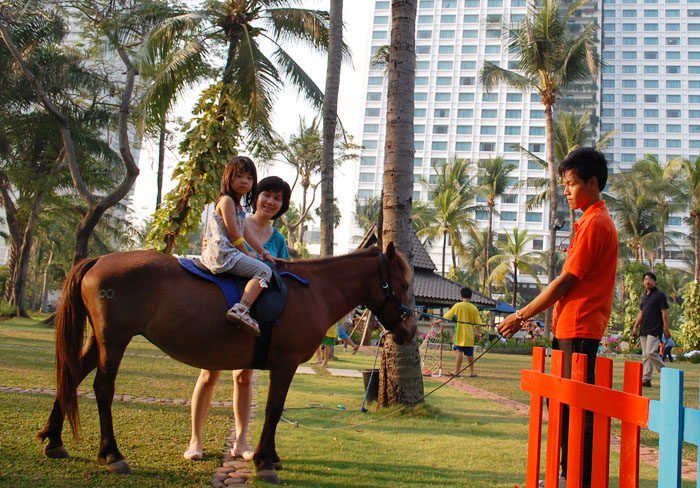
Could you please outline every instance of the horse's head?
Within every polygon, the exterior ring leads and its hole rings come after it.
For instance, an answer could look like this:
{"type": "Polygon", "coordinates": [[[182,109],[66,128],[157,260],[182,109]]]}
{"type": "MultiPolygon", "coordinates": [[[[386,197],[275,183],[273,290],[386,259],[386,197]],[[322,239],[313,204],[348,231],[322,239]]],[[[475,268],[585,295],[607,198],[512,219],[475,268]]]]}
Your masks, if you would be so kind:
{"type": "Polygon", "coordinates": [[[379,253],[379,288],[372,286],[371,290],[379,290],[371,292],[372,298],[369,307],[382,324],[386,328],[394,335],[394,340],[399,344],[404,344],[411,341],[414,337],[416,332],[416,324],[414,316],[410,313],[408,299],[408,290],[412,272],[405,257],[396,250],[392,242],[387,246],[386,253],[379,253]]]}

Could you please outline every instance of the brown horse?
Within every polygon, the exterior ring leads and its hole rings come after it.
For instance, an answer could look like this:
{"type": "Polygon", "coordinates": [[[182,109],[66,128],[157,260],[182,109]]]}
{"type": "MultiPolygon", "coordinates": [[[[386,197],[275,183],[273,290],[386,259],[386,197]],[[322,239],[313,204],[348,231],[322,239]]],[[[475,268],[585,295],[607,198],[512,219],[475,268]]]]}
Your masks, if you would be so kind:
{"type": "MultiPolygon", "coordinates": [[[[189,365],[210,370],[248,368],[252,364],[254,338],[225,321],[226,300],[216,286],[184,271],[174,257],[151,251],[135,251],[107,255],[77,263],[66,279],[56,318],[56,353],[57,393],[48,422],[38,434],[39,439],[49,439],[44,451],[48,457],[68,457],[61,438],[64,416],[68,418],[75,436],[79,426],[77,388],[88,373],[98,368],[93,385],[98,406],[101,432],[98,461],[106,463],[109,472],[130,473],[130,467],[119,450],[114,436],[111,407],[115,389],[115,380],[125,349],[134,336],[140,334],[173,358],[189,365]],[[84,341],[86,316],[92,324],[84,341]]],[[[287,302],[277,325],[272,328],[267,365],[270,378],[264,425],[254,458],[258,477],[264,480],[279,483],[273,468],[280,463],[275,448],[275,434],[290,384],[298,365],[311,357],[320,344],[329,327],[359,304],[366,304],[393,334],[398,344],[412,340],[416,330],[415,319],[405,311],[410,274],[406,260],[389,244],[385,255],[375,247],[343,256],[281,264],[278,270],[291,272],[311,282],[307,286],[292,279],[285,279],[288,290],[287,302]]]]}

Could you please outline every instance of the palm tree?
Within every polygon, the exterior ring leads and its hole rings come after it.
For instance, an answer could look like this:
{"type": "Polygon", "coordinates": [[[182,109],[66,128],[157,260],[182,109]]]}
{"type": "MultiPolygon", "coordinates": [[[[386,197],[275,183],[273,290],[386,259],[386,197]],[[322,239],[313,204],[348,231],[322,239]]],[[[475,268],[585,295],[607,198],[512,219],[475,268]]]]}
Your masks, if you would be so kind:
{"type": "MultiPolygon", "coordinates": [[[[556,230],[553,225],[556,218],[557,206],[556,186],[557,182],[554,148],[554,134],[552,108],[561,92],[569,85],[590,78],[595,79],[600,62],[596,53],[596,24],[590,22],[574,37],[567,26],[570,18],[588,0],[575,0],[564,15],[560,15],[558,0],[543,0],[530,3],[524,21],[514,27],[503,26],[508,39],[509,51],[518,58],[518,72],[504,69],[486,60],[481,73],[481,80],[487,91],[501,82],[524,91],[533,90],[537,92],[544,107],[547,132],[547,155],[550,189],[550,219],[548,281],[554,280],[556,230]]],[[[545,332],[548,336],[551,321],[551,311],[548,309],[545,332]]]]}
{"type": "Polygon", "coordinates": [[[433,224],[418,232],[418,237],[433,239],[442,238],[442,263],[441,274],[445,276],[446,249],[448,238],[451,243],[452,265],[456,268],[456,249],[461,239],[462,232],[467,230],[474,225],[471,212],[475,207],[471,205],[475,191],[474,179],[468,174],[472,163],[468,159],[455,159],[448,161],[444,161],[433,166],[436,173],[436,183],[431,185],[424,180],[423,181],[430,189],[429,199],[430,205],[435,211],[433,224]]]}
{"type": "MultiPolygon", "coordinates": [[[[414,129],[413,125],[415,70],[415,25],[418,0],[392,0],[391,10],[392,16],[391,41],[390,45],[387,100],[387,117],[384,170],[384,186],[382,206],[383,219],[382,242],[386,243],[393,242],[397,249],[407,257],[412,267],[412,229],[411,222],[413,182],[414,129]]],[[[380,375],[380,388],[377,405],[384,407],[396,404],[412,404],[422,401],[423,387],[417,341],[413,340],[409,345],[397,345],[389,334],[386,338],[382,352],[380,375]]],[[[414,303],[412,287],[408,291],[410,304],[414,303]]]]}
{"type": "Polygon", "coordinates": [[[510,235],[509,231],[505,231],[506,241],[497,241],[496,245],[500,251],[500,254],[495,255],[490,259],[488,264],[495,264],[496,266],[489,277],[489,282],[505,283],[506,276],[510,273],[512,276],[513,290],[512,295],[512,306],[516,308],[517,300],[518,273],[519,269],[531,276],[540,284],[537,272],[537,267],[536,260],[534,256],[535,252],[531,250],[526,250],[527,244],[533,240],[535,236],[528,236],[527,230],[520,231],[515,227],[510,235]]]}
{"type": "Polygon", "coordinates": [[[667,167],[669,171],[676,171],[681,177],[682,186],[680,187],[683,192],[685,202],[689,211],[689,216],[693,226],[694,252],[695,256],[694,277],[694,281],[697,282],[700,276],[700,155],[693,160],[682,158],[671,161],[667,167]]]}
{"type": "Polygon", "coordinates": [[[619,232],[622,238],[633,252],[635,261],[643,260],[642,249],[653,247],[658,243],[660,235],[657,229],[657,205],[646,180],[638,174],[631,172],[612,175],[611,180],[611,193],[603,196],[615,213],[619,232]]]}
{"type": "Polygon", "coordinates": [[[322,192],[321,209],[321,256],[333,255],[333,230],[334,200],[333,191],[334,146],[337,118],[337,107],[342,56],[342,35],[343,25],[342,18],[343,0],[330,0],[330,31],[326,80],[326,85],[322,116],[323,122],[323,140],[321,194],[322,192]]]}
{"type": "MultiPolygon", "coordinates": [[[[154,38],[165,45],[175,39],[200,39],[201,48],[213,51],[225,49],[225,62],[219,82],[211,87],[199,106],[200,117],[191,131],[191,143],[185,147],[192,152],[190,159],[181,163],[175,171],[181,176],[177,187],[167,196],[163,210],[156,215],[156,230],[150,239],[156,242],[161,238],[165,244],[162,250],[168,253],[172,251],[181,232],[196,229],[199,215],[190,216],[191,206],[190,199],[196,194],[218,186],[223,164],[240,146],[242,136],[247,135],[247,147],[267,156],[275,140],[271,126],[271,114],[276,92],[287,81],[317,107],[322,108],[323,93],[285,48],[282,44],[290,42],[308,47],[317,53],[327,51],[329,35],[328,13],[312,9],[291,7],[298,2],[291,0],[206,0],[201,10],[191,11],[173,17],[164,22],[154,38]],[[259,46],[261,41],[271,43],[273,51],[270,57],[265,55],[259,46]],[[207,144],[200,143],[203,137],[207,144]]],[[[203,199],[196,199],[197,210],[204,205],[203,199]]]]}
{"type": "MultiPolygon", "coordinates": [[[[486,254],[485,250],[488,242],[488,231],[481,231],[476,226],[468,230],[469,239],[465,241],[459,250],[459,254],[462,261],[462,266],[468,269],[470,275],[474,275],[477,283],[486,283],[488,280],[488,275],[485,273],[487,268],[485,258],[486,254]]],[[[486,285],[482,285],[481,291],[486,293],[486,285]]]]}
{"type": "Polygon", "coordinates": [[[517,168],[516,164],[506,162],[503,158],[499,156],[480,161],[478,174],[479,182],[476,192],[487,199],[488,215],[487,242],[485,249],[485,259],[486,267],[483,285],[485,290],[487,286],[486,276],[490,275],[488,263],[491,256],[493,216],[495,209],[496,198],[502,195],[509,186],[509,176],[511,172],[517,168]]]}
{"type": "Polygon", "coordinates": [[[640,160],[633,166],[632,171],[638,174],[647,181],[649,190],[652,196],[656,201],[656,210],[655,214],[658,220],[658,229],[660,234],[661,256],[661,261],[665,266],[665,249],[667,238],[665,230],[670,215],[684,209],[686,205],[682,202],[682,194],[677,190],[681,185],[673,171],[666,171],[660,164],[657,157],[647,153],[644,158],[640,160]]]}
{"type": "Polygon", "coordinates": [[[429,202],[425,202],[418,200],[414,200],[412,211],[413,229],[419,237],[424,247],[432,247],[436,237],[426,232],[427,229],[433,226],[436,220],[436,209],[429,202]]]}
{"type": "Polygon", "coordinates": [[[365,233],[370,230],[372,226],[377,225],[378,220],[381,209],[381,198],[373,196],[361,200],[356,197],[355,200],[355,210],[353,215],[356,225],[362,229],[363,233],[365,233]]]}

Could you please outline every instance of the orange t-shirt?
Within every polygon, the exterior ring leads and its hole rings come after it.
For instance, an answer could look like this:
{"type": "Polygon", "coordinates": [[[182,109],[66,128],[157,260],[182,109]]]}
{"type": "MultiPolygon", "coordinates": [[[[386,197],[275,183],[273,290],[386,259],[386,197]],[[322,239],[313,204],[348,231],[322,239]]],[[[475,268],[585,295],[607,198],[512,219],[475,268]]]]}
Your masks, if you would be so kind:
{"type": "Polygon", "coordinates": [[[575,275],[579,280],[566,295],[555,304],[553,327],[555,337],[560,339],[583,338],[600,340],[610,317],[613,301],[618,251],[618,242],[616,228],[604,202],[600,200],[589,207],[575,225],[575,235],[568,250],[563,270],[575,275]]]}

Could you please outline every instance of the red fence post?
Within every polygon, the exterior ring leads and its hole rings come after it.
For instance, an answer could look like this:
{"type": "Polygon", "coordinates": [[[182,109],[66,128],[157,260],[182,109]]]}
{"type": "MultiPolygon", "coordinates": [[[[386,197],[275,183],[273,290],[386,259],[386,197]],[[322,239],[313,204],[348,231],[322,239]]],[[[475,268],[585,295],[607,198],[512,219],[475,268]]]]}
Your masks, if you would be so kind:
{"type": "MultiPolygon", "coordinates": [[[[526,484],[527,488],[535,488],[539,485],[540,455],[542,424],[543,404],[543,396],[532,393],[530,401],[529,432],[528,435],[528,448],[527,471],[526,484]]],[[[545,350],[542,348],[533,348],[532,371],[544,373],[545,359],[545,350]]]]}
{"type": "MultiPolygon", "coordinates": [[[[620,488],[637,488],[639,485],[639,465],[640,443],[640,427],[636,425],[623,421],[621,427],[620,482],[620,488]]],[[[641,395],[642,389],[641,383],[642,377],[642,364],[635,362],[625,362],[624,384],[623,391],[629,393],[636,395],[641,395]]]]}
{"type": "MultiPolygon", "coordinates": [[[[562,402],[550,398],[549,405],[548,431],[547,434],[547,450],[545,468],[545,488],[558,488],[559,480],[560,448],[562,433],[562,402]]],[[[564,369],[564,352],[557,350],[552,350],[552,358],[550,371],[550,375],[559,378],[563,377],[564,369]]]]}
{"type": "MultiPolygon", "coordinates": [[[[593,436],[593,450],[592,465],[591,486],[605,488],[609,488],[610,437],[610,429],[611,421],[609,417],[601,413],[594,413],[593,436]]],[[[601,387],[608,388],[612,388],[612,381],[613,361],[608,358],[599,357],[596,361],[596,385],[601,387]]]]}
{"type": "MultiPolygon", "coordinates": [[[[582,484],[583,468],[584,426],[584,422],[585,418],[584,411],[581,407],[570,405],[569,410],[567,474],[567,488],[581,488],[582,484]]],[[[587,356],[579,353],[574,353],[572,357],[572,369],[571,380],[585,383],[587,376],[587,356]]]]}

